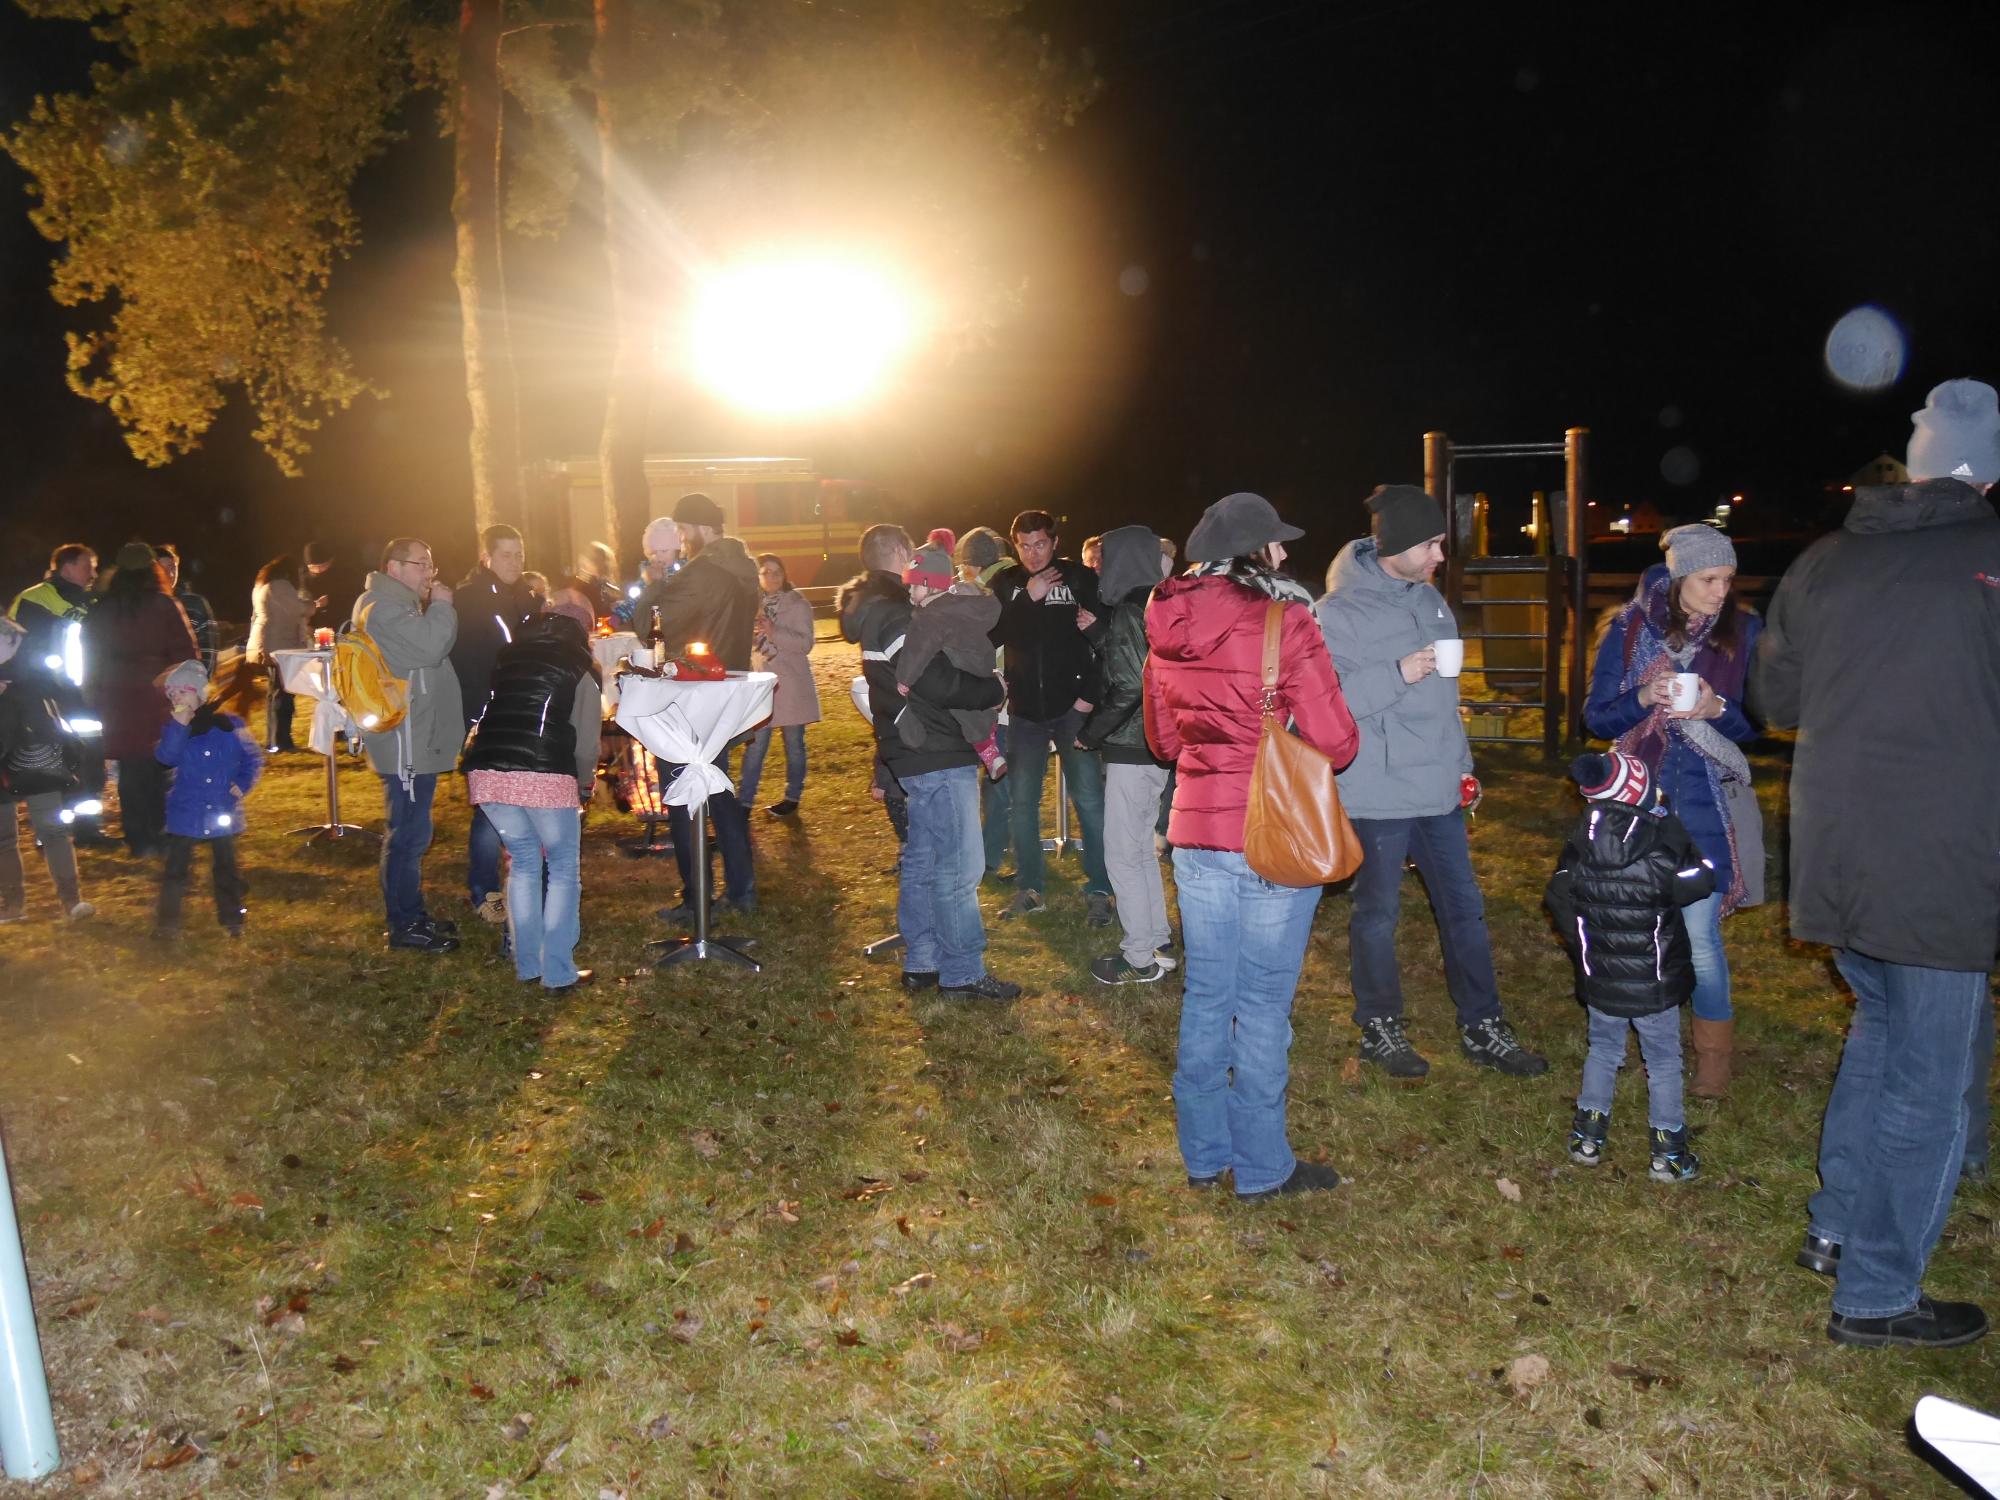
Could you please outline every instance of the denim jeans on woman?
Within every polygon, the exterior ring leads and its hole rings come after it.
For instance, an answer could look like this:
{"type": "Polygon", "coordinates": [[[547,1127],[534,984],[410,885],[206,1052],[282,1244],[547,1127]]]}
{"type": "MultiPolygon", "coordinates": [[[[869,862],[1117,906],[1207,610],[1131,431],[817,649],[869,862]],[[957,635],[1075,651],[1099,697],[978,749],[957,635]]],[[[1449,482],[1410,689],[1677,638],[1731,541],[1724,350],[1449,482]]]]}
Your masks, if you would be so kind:
{"type": "Polygon", "coordinates": [[[1287,1181],[1297,1163],[1285,1130],[1292,1004],[1321,887],[1292,888],[1269,883],[1251,871],[1241,851],[1175,847],[1173,857],[1183,932],[1185,975],[1177,1060],[1173,1081],[1179,1143],[1189,1177],[1209,1179],[1229,1169],[1238,1195],[1264,1192],[1287,1181]]]}
{"type": "Polygon", "coordinates": [[[1842,1245],[1832,1309],[1846,1317],[1890,1317],[1915,1307],[1926,1264],[1941,1232],[1960,1173],[1967,1126],[1966,1094],[1984,1007],[1991,1007],[1988,974],[1893,964],[1842,948],[1835,962],[1855,995],[1855,1008],[1822,1128],[1819,1157],[1820,1190],[1808,1200],[1810,1232],[1842,1245]]]}
{"type": "Polygon", "coordinates": [[[1681,909],[1681,917],[1690,940],[1696,982],[1692,998],[1693,1015],[1701,1020],[1724,1021],[1732,1019],[1729,970],[1721,932],[1721,910],[1727,892],[1717,891],[1705,898],[1681,909]]]}
{"type": "Polygon", "coordinates": [[[1587,1006],[1589,1047],[1577,1102],[1579,1108],[1611,1114],[1617,1074],[1627,1059],[1629,1032],[1637,1031],[1648,1090],[1648,1124],[1657,1129],[1676,1130],[1685,1126],[1680,1016],[1678,1008],[1630,1019],[1587,1006]]]}
{"type": "MultiPolygon", "coordinates": [[[[763,768],[773,736],[773,726],[766,725],[753,733],[745,744],[738,781],[737,796],[745,809],[755,805],[763,768]]],[[[781,730],[787,768],[785,800],[796,803],[802,799],[807,767],[804,724],[783,726],[781,730]]]]}
{"type": "Polygon", "coordinates": [[[573,983],[578,976],[573,956],[580,923],[580,811],[576,808],[523,807],[501,803],[486,803],[481,806],[504,842],[511,864],[507,887],[508,919],[517,978],[523,981],[540,980],[544,987],[557,988],[573,983]],[[546,886],[542,873],[546,861],[546,886]]]}
{"type": "Polygon", "coordinates": [[[899,778],[908,800],[908,839],[901,852],[898,903],[899,930],[904,942],[904,971],[911,973],[937,973],[943,987],[972,985],[984,975],[985,932],[976,897],[983,861],[978,809],[978,767],[964,765],[899,778]]]}
{"type": "Polygon", "coordinates": [[[1366,857],[1353,881],[1350,926],[1350,967],[1355,1001],[1353,1018],[1358,1025],[1374,1018],[1401,1018],[1403,1006],[1396,938],[1406,858],[1416,863],[1436,917],[1447,984],[1461,1028],[1502,1014],[1482,896],[1471,864],[1464,814],[1456,810],[1442,815],[1402,819],[1352,819],[1366,857]]]}

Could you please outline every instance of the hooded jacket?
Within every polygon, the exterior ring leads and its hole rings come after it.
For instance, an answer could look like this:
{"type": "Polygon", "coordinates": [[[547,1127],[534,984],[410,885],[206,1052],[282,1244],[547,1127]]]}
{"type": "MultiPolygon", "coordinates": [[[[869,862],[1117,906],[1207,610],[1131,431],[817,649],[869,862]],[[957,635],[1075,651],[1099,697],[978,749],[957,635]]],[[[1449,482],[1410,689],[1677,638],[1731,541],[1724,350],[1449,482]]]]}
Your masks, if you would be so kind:
{"type": "Polygon", "coordinates": [[[836,601],[844,638],[860,645],[878,756],[891,774],[898,778],[978,763],[976,755],[950,711],[997,708],[1004,693],[998,676],[969,673],[953,665],[941,652],[933,657],[906,697],[899,690],[896,670],[913,613],[906,584],[890,572],[874,571],[856,577],[841,589],[836,601]],[[919,746],[906,744],[896,721],[904,714],[915,715],[924,730],[919,746]]]}
{"type": "Polygon", "coordinates": [[[228,838],[244,831],[242,800],[258,781],[264,762],[263,753],[242,719],[206,703],[185,726],[170,717],[161,734],[154,758],[176,771],[166,798],[165,825],[167,833],[194,839],[228,838]]]}
{"type": "Polygon", "coordinates": [[[1691,997],[1695,981],[1691,943],[1678,909],[1706,897],[1715,887],[1715,873],[1677,817],[1608,800],[1590,802],[1569,836],[1544,898],[1575,967],[1577,1000],[1614,1016],[1636,1018],[1676,1008],[1691,997]]]}
{"type": "Polygon", "coordinates": [[[1101,688],[1095,642],[1102,639],[1106,622],[1100,617],[1089,633],[1077,629],[1078,609],[1102,616],[1097,575],[1074,559],[1058,558],[1051,565],[1057,576],[1053,585],[1039,601],[1028,591],[1029,574],[1018,563],[993,574],[989,586],[1001,605],[1001,616],[991,638],[1002,650],[1009,717],[1037,723],[1055,723],[1080,700],[1095,704],[1101,688]]]}
{"type": "Polygon", "coordinates": [[[640,595],[633,622],[643,641],[653,644],[652,608],[659,609],[661,637],[671,658],[683,655],[689,642],[702,641],[731,671],[751,671],[753,629],[761,595],[758,571],[739,538],[724,536],[706,544],[699,554],[665,579],[651,585],[640,595]]]}
{"type": "Polygon", "coordinates": [[[1111,613],[1100,657],[1101,681],[1098,699],[1076,738],[1087,749],[1099,751],[1109,763],[1159,765],[1147,740],[1143,708],[1145,663],[1148,653],[1145,614],[1154,587],[1163,580],[1158,536],[1144,525],[1115,528],[1103,536],[1098,596],[1111,613]]]}
{"type": "Polygon", "coordinates": [[[1353,818],[1397,819],[1446,815],[1460,806],[1460,779],[1474,768],[1460,712],[1457,681],[1434,672],[1413,685],[1403,681],[1400,659],[1439,640],[1457,637],[1456,623],[1440,592],[1430,584],[1394,579],[1382,569],[1372,537],[1347,543],[1329,568],[1327,592],[1316,609],[1349,708],[1360,731],[1360,749],[1338,780],[1345,811],[1353,818]]]}
{"type": "Polygon", "coordinates": [[[525,583],[506,584],[484,563],[477,565],[455,589],[453,605],[460,626],[451,650],[452,665],[459,681],[465,727],[468,734],[488,704],[497,655],[538,612],[532,596],[525,583]]]}
{"type": "Polygon", "coordinates": [[[593,783],[599,752],[602,711],[598,672],[577,623],[565,616],[547,615],[525,622],[513,640],[501,647],[493,670],[491,697],[464,753],[462,769],[568,775],[586,789],[593,783]]]}
{"type": "Polygon", "coordinates": [[[1993,769],[2000,761],[2000,521],[1985,495],[1958,480],[1860,488],[1841,530],[1818,540],[1788,569],[1772,601],[1751,670],[1751,705],[1772,724],[1800,729],[1792,770],[1788,903],[1794,938],[1846,948],[1892,963],[1970,972],[1991,970],[2000,933],[2000,799],[1990,794],[1993,769]]]}
{"type": "MultiPolygon", "coordinates": [[[[1154,590],[1145,617],[1149,653],[1143,671],[1143,712],[1148,741],[1159,760],[1178,766],[1168,837],[1175,846],[1242,850],[1250,781],[1261,728],[1262,666],[1266,615],[1270,597],[1224,576],[1184,576],[1163,581],[1154,590]]],[[[1352,760],[1359,739],[1312,611],[1287,605],[1283,617],[1275,711],[1303,739],[1341,766],[1352,760]]]]}
{"type": "Polygon", "coordinates": [[[382,571],[372,571],[350,614],[355,627],[372,637],[392,673],[409,682],[409,702],[404,721],[392,730],[365,733],[364,741],[372,767],[382,776],[442,774],[454,768],[465,736],[461,692],[449,655],[458,631],[454,604],[434,599],[427,609],[414,591],[382,571]]]}

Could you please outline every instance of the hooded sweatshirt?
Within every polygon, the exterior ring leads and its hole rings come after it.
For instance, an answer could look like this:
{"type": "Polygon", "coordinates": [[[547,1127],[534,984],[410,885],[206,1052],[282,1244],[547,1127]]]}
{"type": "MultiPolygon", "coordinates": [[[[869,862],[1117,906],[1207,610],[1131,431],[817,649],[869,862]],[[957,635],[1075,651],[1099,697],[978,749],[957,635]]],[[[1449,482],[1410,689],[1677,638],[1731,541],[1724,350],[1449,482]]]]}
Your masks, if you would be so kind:
{"type": "Polygon", "coordinates": [[[457,634],[457,617],[452,603],[434,599],[427,609],[414,591],[382,571],[371,571],[351,614],[354,625],[373,639],[391,672],[409,683],[408,706],[404,720],[393,730],[365,733],[364,741],[372,767],[382,776],[441,774],[454,769],[464,738],[461,691],[449,656],[457,634]]]}
{"type": "Polygon", "coordinates": [[[1397,819],[1446,815],[1460,806],[1460,779],[1474,768],[1460,712],[1457,680],[1433,672],[1414,685],[1403,681],[1400,659],[1437,641],[1457,637],[1456,621],[1435,586],[1393,578],[1381,568],[1375,540],[1366,537],[1345,545],[1328,571],[1328,591],[1316,608],[1349,707],[1360,730],[1360,750],[1338,780],[1342,802],[1351,818],[1397,819]]]}
{"type": "Polygon", "coordinates": [[[1817,541],[1787,570],[1770,606],[1750,672],[1750,701],[1772,724],[1800,729],[1792,770],[1788,901],[1792,936],[1851,949],[1889,963],[1971,972],[1990,971],[2000,933],[2000,799],[1990,794],[1993,769],[2000,761],[2000,523],[1987,496],[1958,480],[1942,479],[1859,489],[1842,529],[1817,541]]]}
{"type": "Polygon", "coordinates": [[[1039,601],[1028,590],[1029,575],[1018,563],[993,574],[990,587],[1001,603],[1001,618],[993,633],[994,643],[1002,648],[1009,717],[1039,724],[1061,721],[1079,699],[1094,705],[1100,690],[1095,644],[1106,625],[1101,617],[1088,633],[1077,628],[1078,610],[1100,615],[1098,575],[1073,559],[1058,558],[1051,564],[1056,579],[1039,601]]]}
{"type": "Polygon", "coordinates": [[[1145,614],[1154,587],[1163,580],[1158,536],[1142,524],[1113,529],[1103,536],[1099,588],[1100,601],[1111,612],[1101,656],[1101,686],[1099,699],[1078,733],[1078,741],[1111,763],[1159,765],[1147,741],[1142,706],[1147,648],[1145,614]]]}

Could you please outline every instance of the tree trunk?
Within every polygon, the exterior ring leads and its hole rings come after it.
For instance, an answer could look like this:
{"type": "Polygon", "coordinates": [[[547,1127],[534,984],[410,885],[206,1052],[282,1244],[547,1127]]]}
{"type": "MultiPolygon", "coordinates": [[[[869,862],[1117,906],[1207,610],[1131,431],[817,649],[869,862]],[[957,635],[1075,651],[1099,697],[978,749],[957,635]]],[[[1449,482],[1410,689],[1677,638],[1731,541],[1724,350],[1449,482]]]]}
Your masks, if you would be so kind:
{"type": "Polygon", "coordinates": [[[653,335],[651,303],[644,290],[644,214],[625,155],[625,111],[630,108],[632,54],[629,0],[594,0],[595,42],[593,57],[610,311],[614,341],[599,453],[606,537],[615,552],[646,523],[650,502],[644,467],[647,434],[653,335]]]}
{"type": "Polygon", "coordinates": [[[476,526],[481,530],[499,522],[520,525],[524,510],[518,412],[502,297],[499,139],[502,103],[499,62],[504,0],[462,0],[458,39],[453,211],[456,233],[455,277],[460,297],[467,396],[470,413],[470,461],[476,526]]]}

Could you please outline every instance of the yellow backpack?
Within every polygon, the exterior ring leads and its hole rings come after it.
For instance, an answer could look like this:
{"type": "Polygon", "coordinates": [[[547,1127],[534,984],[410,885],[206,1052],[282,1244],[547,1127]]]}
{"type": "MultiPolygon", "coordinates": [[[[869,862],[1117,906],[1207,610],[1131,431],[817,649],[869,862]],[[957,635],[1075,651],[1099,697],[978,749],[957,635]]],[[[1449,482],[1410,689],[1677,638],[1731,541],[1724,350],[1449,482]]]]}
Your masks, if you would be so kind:
{"type": "Polygon", "coordinates": [[[378,645],[364,630],[354,627],[340,634],[335,641],[332,664],[332,686],[341,705],[367,732],[380,733],[395,729],[406,717],[409,698],[408,681],[392,673],[378,645]]]}

